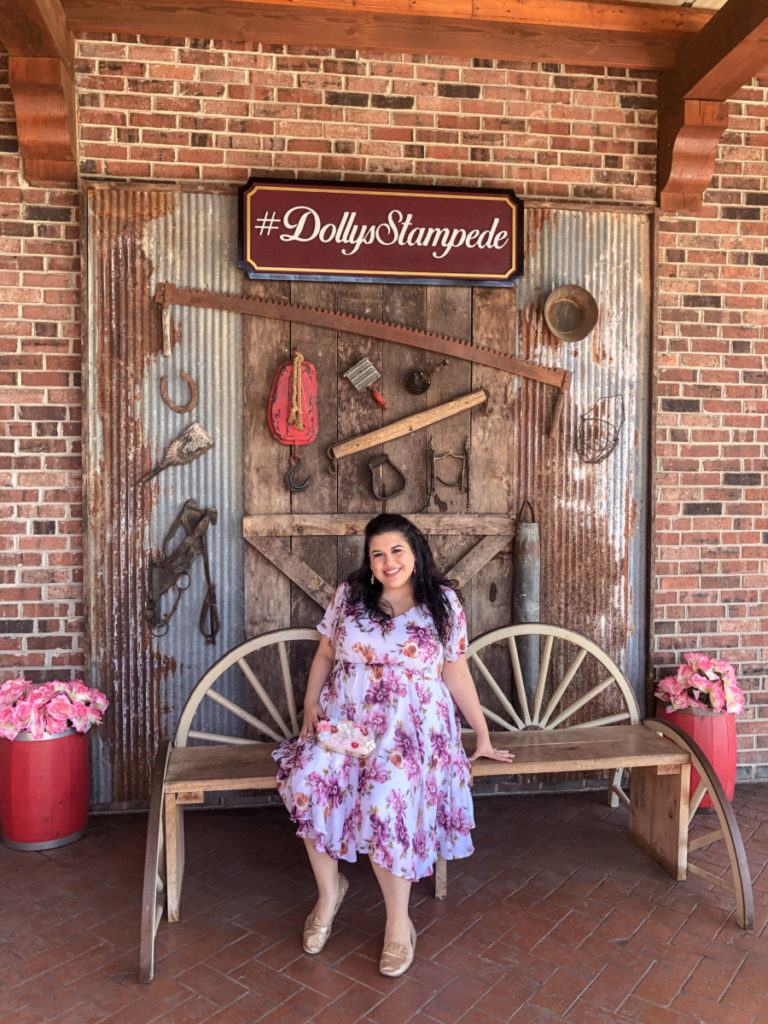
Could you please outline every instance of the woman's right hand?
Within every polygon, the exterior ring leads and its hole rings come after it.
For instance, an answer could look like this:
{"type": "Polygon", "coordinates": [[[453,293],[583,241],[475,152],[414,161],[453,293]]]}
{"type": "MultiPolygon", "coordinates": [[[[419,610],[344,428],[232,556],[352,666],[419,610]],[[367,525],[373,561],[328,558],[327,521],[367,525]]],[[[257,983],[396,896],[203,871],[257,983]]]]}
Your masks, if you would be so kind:
{"type": "Polygon", "coordinates": [[[316,703],[309,705],[305,705],[303,721],[300,737],[304,739],[315,735],[318,722],[324,718],[324,716],[320,703],[316,703]]]}

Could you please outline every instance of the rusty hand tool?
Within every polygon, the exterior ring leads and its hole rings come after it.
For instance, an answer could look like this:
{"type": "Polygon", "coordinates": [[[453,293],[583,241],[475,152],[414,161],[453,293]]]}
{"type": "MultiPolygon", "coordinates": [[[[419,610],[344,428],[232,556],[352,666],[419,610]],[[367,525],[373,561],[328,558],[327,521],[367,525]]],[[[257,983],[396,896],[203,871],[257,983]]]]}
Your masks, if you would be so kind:
{"type": "Polygon", "coordinates": [[[334,311],[257,298],[220,294],[178,287],[169,283],[158,284],[154,300],[164,308],[174,304],[231,311],[342,331],[421,348],[498,369],[559,388],[547,436],[554,436],[557,430],[566,392],[570,387],[571,373],[563,368],[547,368],[503,353],[454,338],[386,322],[334,311]]]}
{"type": "Polygon", "coordinates": [[[366,388],[370,390],[375,401],[384,408],[386,408],[386,402],[380,392],[371,386],[381,377],[380,373],[369,359],[365,357],[357,362],[342,375],[349,380],[358,392],[366,388]]]}

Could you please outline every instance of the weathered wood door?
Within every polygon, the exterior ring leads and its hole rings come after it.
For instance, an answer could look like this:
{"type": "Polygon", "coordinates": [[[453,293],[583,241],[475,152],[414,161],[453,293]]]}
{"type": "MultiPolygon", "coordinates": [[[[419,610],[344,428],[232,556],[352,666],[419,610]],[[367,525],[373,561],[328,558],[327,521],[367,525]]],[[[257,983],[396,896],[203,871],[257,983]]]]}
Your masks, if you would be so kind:
{"type": "MultiPolygon", "coordinates": [[[[434,353],[353,334],[247,316],[244,331],[244,506],[246,631],[250,636],[269,628],[316,623],[336,584],[361,562],[361,532],[368,518],[384,510],[415,516],[428,533],[439,565],[459,578],[473,634],[508,621],[511,589],[509,543],[515,527],[511,512],[517,497],[510,492],[512,450],[506,442],[510,375],[452,358],[433,375],[429,391],[416,396],[404,384],[411,370],[432,370],[443,359],[434,353]],[[311,471],[313,483],[303,492],[291,493],[283,483],[290,451],[271,437],[264,413],[275,371],[298,350],[317,368],[320,431],[316,442],[298,450],[302,463],[300,478],[311,471]],[[383,446],[389,460],[406,477],[403,492],[383,502],[375,496],[373,473],[368,465],[377,448],[338,460],[334,473],[326,451],[332,445],[479,388],[489,391],[488,405],[441,421],[383,446]],[[380,387],[388,406],[383,410],[366,389],[358,393],[343,373],[365,356],[381,371],[380,387]]],[[[443,287],[284,283],[250,283],[251,293],[373,318],[467,339],[480,335],[484,344],[515,355],[515,290],[443,287]]],[[[387,466],[375,487],[386,493],[399,480],[387,466]]]]}

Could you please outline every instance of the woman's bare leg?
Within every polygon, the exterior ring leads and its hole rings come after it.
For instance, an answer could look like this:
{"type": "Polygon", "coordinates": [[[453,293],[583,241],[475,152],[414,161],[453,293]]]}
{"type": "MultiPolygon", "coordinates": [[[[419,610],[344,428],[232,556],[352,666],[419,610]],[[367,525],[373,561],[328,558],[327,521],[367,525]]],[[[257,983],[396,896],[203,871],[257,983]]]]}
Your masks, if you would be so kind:
{"type": "Polygon", "coordinates": [[[378,864],[371,857],[371,863],[385,902],[386,914],[386,922],[384,938],[384,944],[397,943],[409,950],[412,943],[409,916],[409,902],[411,886],[410,880],[395,875],[378,864]]]}
{"type": "Polygon", "coordinates": [[[332,917],[339,894],[339,862],[326,853],[317,851],[311,840],[304,839],[305,845],[318,890],[318,900],[314,910],[321,922],[328,922],[332,917]]]}

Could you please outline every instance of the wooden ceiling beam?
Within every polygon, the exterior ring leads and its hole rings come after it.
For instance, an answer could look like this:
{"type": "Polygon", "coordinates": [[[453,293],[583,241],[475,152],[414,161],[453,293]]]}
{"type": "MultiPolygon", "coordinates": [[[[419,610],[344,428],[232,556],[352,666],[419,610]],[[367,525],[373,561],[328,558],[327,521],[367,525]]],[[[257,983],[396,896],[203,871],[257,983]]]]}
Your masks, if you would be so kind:
{"type": "Polygon", "coordinates": [[[62,0],[69,27],[76,32],[131,32],[147,36],[209,38],[244,42],[439,54],[443,55],[661,70],[674,67],[678,51],[711,17],[710,12],[631,3],[584,2],[580,0],[450,0],[345,0],[162,0],[62,0]]]}
{"type": "Polygon", "coordinates": [[[659,80],[658,169],[658,202],[661,210],[694,213],[701,209],[703,193],[712,179],[719,142],[728,122],[726,100],[763,70],[768,50],[768,0],[729,0],[682,50],[675,67],[663,73],[659,80]]]}
{"type": "Polygon", "coordinates": [[[59,0],[5,0],[0,25],[0,40],[9,53],[9,81],[13,96],[20,152],[23,160],[24,175],[30,184],[44,186],[76,183],[77,177],[77,137],[73,73],[74,37],[66,25],[65,14],[59,0]]]}

